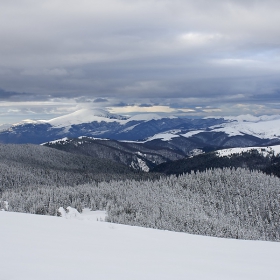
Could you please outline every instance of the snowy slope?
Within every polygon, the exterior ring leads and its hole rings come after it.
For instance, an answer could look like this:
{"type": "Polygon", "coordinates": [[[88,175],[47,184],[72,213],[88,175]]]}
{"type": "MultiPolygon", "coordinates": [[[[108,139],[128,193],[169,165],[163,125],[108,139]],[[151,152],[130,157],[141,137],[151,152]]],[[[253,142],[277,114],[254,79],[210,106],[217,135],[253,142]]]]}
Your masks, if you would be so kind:
{"type": "Polygon", "coordinates": [[[271,242],[232,240],[190,235],[183,233],[179,233],[134,227],[89,220],[66,219],[54,217],[4,212],[0,212],[0,218],[1,230],[0,279],[27,280],[68,280],[87,279],[110,280],[169,280],[173,279],[180,280],[213,280],[259,280],[267,279],[274,280],[279,279],[280,269],[279,263],[280,257],[280,244],[271,242]]]}
{"type": "Polygon", "coordinates": [[[222,124],[211,126],[207,130],[196,130],[190,131],[186,133],[179,133],[176,130],[173,134],[171,131],[160,133],[148,139],[150,140],[159,139],[163,139],[163,141],[166,141],[179,136],[179,135],[187,138],[191,137],[199,133],[210,132],[223,132],[230,136],[236,136],[241,135],[241,136],[246,134],[257,137],[261,139],[269,139],[280,138],[280,115],[267,116],[263,116],[257,117],[249,115],[242,115],[235,117],[224,117],[226,122],[222,124]]]}
{"type": "Polygon", "coordinates": [[[256,122],[248,121],[244,121],[225,123],[216,127],[216,126],[211,127],[212,131],[220,132],[224,132],[231,136],[247,134],[250,135],[255,136],[262,139],[267,139],[280,138],[280,119],[275,119],[271,120],[266,120],[262,121],[262,120],[256,122]]]}
{"type": "Polygon", "coordinates": [[[147,139],[145,142],[151,141],[157,139],[161,139],[163,141],[169,141],[174,138],[179,137],[179,135],[177,135],[171,132],[167,132],[165,133],[160,133],[153,136],[147,139]]]}
{"type": "Polygon", "coordinates": [[[244,152],[248,152],[252,150],[257,150],[257,151],[265,156],[272,155],[272,154],[277,155],[280,153],[280,145],[275,145],[277,146],[258,147],[253,147],[237,148],[233,148],[220,150],[216,151],[217,155],[220,156],[230,156],[234,154],[238,154],[244,152]]]}

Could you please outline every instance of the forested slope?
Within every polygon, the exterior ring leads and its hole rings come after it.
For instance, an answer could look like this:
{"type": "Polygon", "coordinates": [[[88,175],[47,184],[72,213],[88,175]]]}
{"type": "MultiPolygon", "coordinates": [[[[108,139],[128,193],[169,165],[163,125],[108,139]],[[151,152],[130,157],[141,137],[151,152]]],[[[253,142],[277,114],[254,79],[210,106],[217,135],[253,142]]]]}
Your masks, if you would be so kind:
{"type": "Polygon", "coordinates": [[[205,235],[230,238],[279,241],[280,209],[280,179],[257,171],[252,171],[240,169],[217,169],[177,176],[166,177],[156,180],[137,181],[133,180],[104,182],[81,185],[73,187],[60,186],[50,187],[29,187],[4,190],[0,197],[2,208],[6,207],[4,201],[9,202],[9,210],[13,211],[52,215],[58,215],[57,208],[71,206],[80,211],[87,206],[93,210],[107,210],[109,222],[140,226],[205,235]]]}
{"type": "Polygon", "coordinates": [[[175,161],[163,163],[158,165],[151,170],[151,172],[157,172],[167,174],[179,174],[188,173],[192,171],[202,171],[213,168],[218,168],[231,167],[236,168],[240,167],[243,168],[247,168],[251,170],[260,170],[268,174],[273,174],[279,177],[280,175],[280,157],[272,155],[268,156],[264,156],[264,155],[255,150],[251,150],[253,151],[238,153],[240,154],[233,154],[230,156],[219,156],[214,152],[199,155],[175,161]]]}
{"type": "Polygon", "coordinates": [[[90,182],[94,180],[100,181],[114,179],[132,178],[136,176],[142,177],[141,173],[136,173],[131,169],[124,165],[115,163],[109,160],[89,157],[81,155],[77,155],[38,145],[25,144],[21,145],[5,144],[0,144],[0,189],[11,188],[35,185],[75,185],[90,182]]]}
{"type": "Polygon", "coordinates": [[[83,136],[83,137],[67,139],[62,139],[45,143],[42,145],[75,154],[87,155],[96,158],[104,158],[109,159],[115,162],[124,164],[128,166],[132,166],[134,169],[141,170],[141,164],[138,162],[142,163],[149,168],[153,167],[158,164],[168,161],[184,158],[185,154],[181,151],[172,147],[161,147],[158,145],[152,145],[152,143],[123,142],[114,140],[100,139],[92,138],[83,136]]]}

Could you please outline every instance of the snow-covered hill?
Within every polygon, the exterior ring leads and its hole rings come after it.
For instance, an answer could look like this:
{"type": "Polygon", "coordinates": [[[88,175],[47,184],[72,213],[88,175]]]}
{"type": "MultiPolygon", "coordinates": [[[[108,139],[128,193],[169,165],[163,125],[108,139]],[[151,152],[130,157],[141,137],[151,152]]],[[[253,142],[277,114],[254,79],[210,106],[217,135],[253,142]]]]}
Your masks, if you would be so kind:
{"type": "Polygon", "coordinates": [[[249,152],[253,150],[255,150],[259,152],[261,154],[265,156],[277,155],[280,154],[280,145],[274,145],[276,146],[259,147],[255,147],[237,148],[223,149],[216,152],[218,156],[230,156],[234,154],[240,154],[243,152],[249,152]]]}
{"type": "Polygon", "coordinates": [[[241,115],[243,116],[231,117],[224,117],[224,123],[208,127],[204,130],[191,130],[186,133],[183,133],[179,130],[169,131],[156,135],[150,139],[171,139],[180,135],[184,137],[188,138],[200,133],[217,132],[223,132],[229,136],[239,136],[248,135],[263,139],[269,139],[280,138],[280,115],[267,116],[263,116],[257,117],[249,115],[241,115]]]}
{"type": "Polygon", "coordinates": [[[257,137],[263,139],[267,139],[280,138],[280,119],[279,115],[277,119],[268,120],[250,121],[236,121],[228,123],[226,123],[216,126],[211,127],[209,128],[213,130],[211,131],[220,132],[224,132],[230,136],[243,135],[245,134],[257,137]]]}
{"type": "Polygon", "coordinates": [[[55,217],[15,213],[5,212],[0,212],[1,235],[0,279],[27,280],[60,280],[64,279],[71,280],[81,279],[116,280],[168,280],[172,279],[181,280],[223,280],[256,280],[261,279],[278,280],[280,272],[279,260],[280,244],[275,242],[247,241],[235,240],[207,237],[114,224],[103,222],[96,222],[86,219],[66,219],[55,217]]]}

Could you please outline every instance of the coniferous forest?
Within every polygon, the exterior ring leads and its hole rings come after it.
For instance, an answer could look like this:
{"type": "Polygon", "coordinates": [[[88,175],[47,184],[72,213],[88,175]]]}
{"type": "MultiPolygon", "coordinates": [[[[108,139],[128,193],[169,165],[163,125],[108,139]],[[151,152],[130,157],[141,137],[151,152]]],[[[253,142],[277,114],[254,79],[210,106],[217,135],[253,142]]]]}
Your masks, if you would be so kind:
{"type": "Polygon", "coordinates": [[[60,185],[50,186],[39,185],[19,186],[12,188],[3,188],[0,196],[1,208],[11,211],[48,215],[60,215],[58,208],[71,206],[80,211],[84,208],[89,208],[93,210],[107,210],[107,221],[117,223],[204,235],[229,238],[259,240],[279,241],[280,203],[280,179],[274,176],[266,175],[259,171],[252,171],[245,169],[218,168],[197,172],[192,172],[187,174],[164,176],[158,179],[133,180],[116,180],[100,182],[95,181],[85,184],[73,186],[60,185]]]}

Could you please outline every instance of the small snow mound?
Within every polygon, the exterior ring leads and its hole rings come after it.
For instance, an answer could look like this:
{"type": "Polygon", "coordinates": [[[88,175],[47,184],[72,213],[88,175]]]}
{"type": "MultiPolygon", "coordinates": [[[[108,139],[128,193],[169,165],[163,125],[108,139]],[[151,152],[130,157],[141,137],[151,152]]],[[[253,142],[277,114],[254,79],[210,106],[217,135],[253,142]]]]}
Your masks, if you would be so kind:
{"type": "Polygon", "coordinates": [[[88,208],[84,208],[82,211],[82,213],[79,213],[76,209],[69,206],[66,209],[66,210],[62,207],[59,208],[58,211],[59,212],[61,217],[67,219],[73,219],[87,221],[105,221],[106,217],[106,211],[96,210],[98,211],[92,211],[92,210],[88,208]]]}
{"type": "Polygon", "coordinates": [[[62,218],[71,219],[77,219],[82,220],[81,215],[76,209],[69,206],[66,209],[66,210],[62,207],[59,208],[58,211],[60,214],[62,218]]]}

